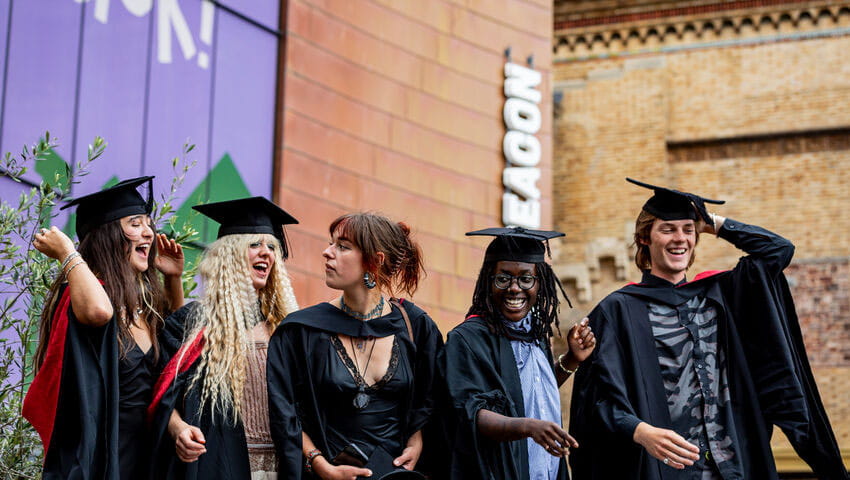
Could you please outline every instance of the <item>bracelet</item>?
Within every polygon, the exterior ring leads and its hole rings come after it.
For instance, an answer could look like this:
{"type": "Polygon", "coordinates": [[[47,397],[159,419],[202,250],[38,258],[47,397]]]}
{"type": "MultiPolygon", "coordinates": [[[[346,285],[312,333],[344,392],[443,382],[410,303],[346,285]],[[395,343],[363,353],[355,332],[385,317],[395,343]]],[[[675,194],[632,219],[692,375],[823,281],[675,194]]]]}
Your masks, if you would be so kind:
{"type": "Polygon", "coordinates": [[[558,358],[558,365],[561,370],[569,375],[573,374],[579,369],[578,365],[575,369],[571,370],[565,367],[563,363],[563,361],[567,354],[561,354],[558,358]]]}
{"type": "Polygon", "coordinates": [[[313,467],[312,465],[315,458],[319,456],[323,456],[323,453],[318,449],[311,449],[305,456],[306,459],[305,464],[305,470],[309,473],[313,473],[313,467]]]}
{"type": "Polygon", "coordinates": [[[80,256],[80,253],[75,250],[68,254],[65,258],[61,263],[60,267],[60,271],[64,271],[65,269],[73,258],[80,256]]]}
{"type": "Polygon", "coordinates": [[[75,268],[81,264],[87,263],[85,261],[81,259],[69,268],[64,274],[65,278],[68,279],[70,274],[73,270],[75,268]]]}

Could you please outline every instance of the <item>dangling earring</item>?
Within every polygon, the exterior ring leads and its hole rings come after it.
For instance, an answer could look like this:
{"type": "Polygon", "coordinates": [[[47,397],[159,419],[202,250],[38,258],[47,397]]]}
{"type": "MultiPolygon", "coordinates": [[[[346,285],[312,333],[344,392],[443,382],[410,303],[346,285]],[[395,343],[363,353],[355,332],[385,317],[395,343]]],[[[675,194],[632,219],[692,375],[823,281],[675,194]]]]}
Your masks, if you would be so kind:
{"type": "Polygon", "coordinates": [[[376,284],[370,272],[365,272],[363,278],[363,282],[365,286],[367,289],[371,289],[375,288],[376,284]]]}

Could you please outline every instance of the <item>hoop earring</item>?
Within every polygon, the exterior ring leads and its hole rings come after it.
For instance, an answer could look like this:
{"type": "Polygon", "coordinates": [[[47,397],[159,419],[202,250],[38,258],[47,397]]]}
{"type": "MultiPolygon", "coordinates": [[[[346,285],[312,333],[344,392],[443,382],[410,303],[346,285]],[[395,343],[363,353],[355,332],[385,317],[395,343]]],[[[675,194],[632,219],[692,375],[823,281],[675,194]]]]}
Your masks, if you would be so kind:
{"type": "Polygon", "coordinates": [[[370,272],[365,272],[363,276],[363,282],[366,288],[368,289],[372,289],[376,287],[376,282],[375,282],[373,277],[370,272]]]}

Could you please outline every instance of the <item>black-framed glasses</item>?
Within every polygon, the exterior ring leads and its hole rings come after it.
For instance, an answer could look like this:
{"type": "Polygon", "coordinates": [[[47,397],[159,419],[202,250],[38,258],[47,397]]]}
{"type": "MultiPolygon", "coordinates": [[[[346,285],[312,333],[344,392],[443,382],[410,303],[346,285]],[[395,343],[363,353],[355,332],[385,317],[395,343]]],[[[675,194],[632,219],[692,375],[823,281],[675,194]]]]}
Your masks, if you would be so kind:
{"type": "Polygon", "coordinates": [[[517,276],[504,273],[499,273],[501,274],[492,275],[493,285],[500,290],[507,290],[516,279],[519,289],[528,290],[534,287],[537,279],[537,276],[529,274],[524,274],[517,276]]]}

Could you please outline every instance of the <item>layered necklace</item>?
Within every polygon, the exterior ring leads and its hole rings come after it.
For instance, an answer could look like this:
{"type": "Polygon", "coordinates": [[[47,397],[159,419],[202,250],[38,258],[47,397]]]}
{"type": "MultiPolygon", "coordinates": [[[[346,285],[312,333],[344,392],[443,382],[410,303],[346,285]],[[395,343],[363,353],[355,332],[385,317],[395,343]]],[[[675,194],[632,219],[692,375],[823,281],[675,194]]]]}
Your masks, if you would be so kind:
{"type": "Polygon", "coordinates": [[[341,310],[353,318],[360,320],[368,320],[379,317],[384,307],[384,300],[383,296],[380,297],[379,301],[373,309],[366,313],[361,313],[353,310],[344,302],[344,296],[340,297],[341,310]]]}
{"type": "MultiPolygon", "coordinates": [[[[352,402],[355,408],[361,410],[368,405],[370,399],[366,389],[364,376],[369,366],[376,342],[375,338],[371,336],[365,337],[349,337],[353,350],[365,353],[367,343],[371,342],[371,346],[363,370],[359,369],[356,352],[354,356],[355,368],[358,372],[359,381],[357,381],[358,391],[352,402]]],[[[345,304],[344,296],[340,296],[340,302],[341,310],[348,315],[358,320],[365,321],[380,317],[384,306],[384,299],[382,295],[379,301],[373,309],[366,313],[362,313],[352,310],[349,306],[345,304]]]]}
{"type": "MultiPolygon", "coordinates": [[[[379,301],[375,307],[370,311],[364,314],[353,310],[345,304],[344,297],[343,295],[340,299],[341,310],[348,315],[356,319],[363,321],[367,321],[371,319],[380,317],[384,306],[384,299],[382,295],[379,301]]],[[[367,342],[375,338],[368,336],[366,337],[357,337],[354,343],[355,348],[361,352],[365,352],[367,342]]]]}

